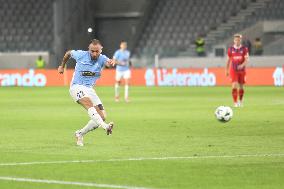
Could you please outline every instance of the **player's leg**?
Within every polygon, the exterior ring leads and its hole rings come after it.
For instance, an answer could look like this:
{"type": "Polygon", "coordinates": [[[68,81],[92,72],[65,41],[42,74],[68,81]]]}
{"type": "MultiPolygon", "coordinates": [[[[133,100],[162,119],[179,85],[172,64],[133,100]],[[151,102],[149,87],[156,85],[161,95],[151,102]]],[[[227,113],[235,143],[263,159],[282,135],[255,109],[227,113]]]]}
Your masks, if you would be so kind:
{"type": "MultiPolygon", "coordinates": [[[[96,93],[94,89],[91,89],[89,95],[90,93],[90,99],[92,100],[94,107],[98,113],[101,117],[104,122],[106,119],[106,112],[105,110],[102,102],[96,93]]],[[[102,126],[106,131],[107,135],[108,135],[112,134],[112,130],[114,126],[114,124],[115,123],[111,122],[107,124],[107,127],[102,126]]]]}
{"type": "MultiPolygon", "coordinates": [[[[107,120],[106,119],[106,112],[103,106],[99,100],[99,104],[94,106],[101,117],[102,117],[103,121],[107,120]]],[[[107,133],[107,135],[113,134],[112,133],[112,129],[113,131],[114,124],[113,122],[109,122],[108,124],[108,128],[105,128],[105,129],[107,133]]]]}
{"type": "Polygon", "coordinates": [[[244,88],[245,80],[245,73],[241,73],[243,74],[240,74],[239,79],[239,106],[242,107],[243,105],[244,88]]]}
{"type": "Polygon", "coordinates": [[[91,119],[100,126],[105,129],[108,129],[108,124],[104,122],[101,116],[98,112],[97,109],[99,107],[94,106],[93,103],[89,97],[85,97],[81,99],[77,102],[80,104],[88,111],[88,114],[91,119]]]}
{"type": "Polygon", "coordinates": [[[128,71],[125,71],[123,77],[125,81],[125,91],[124,95],[126,103],[127,102],[129,102],[129,90],[130,78],[130,74],[131,76],[130,70],[126,70],[128,71]]]}
{"type": "Polygon", "coordinates": [[[89,132],[94,130],[100,126],[100,125],[105,124],[99,114],[93,106],[93,104],[89,97],[85,97],[80,99],[79,98],[78,103],[81,105],[87,110],[88,110],[88,115],[89,115],[91,119],[84,127],[80,129],[75,132],[75,136],[77,140],[77,142],[76,142],[78,146],[83,146],[83,137],[89,132]]]}
{"type": "Polygon", "coordinates": [[[121,81],[122,76],[120,71],[116,71],[115,82],[115,101],[118,102],[119,100],[119,88],[121,81]]]}
{"type": "Polygon", "coordinates": [[[242,107],[243,106],[243,102],[244,90],[243,86],[245,86],[243,84],[239,84],[239,104],[238,102],[239,107],[242,107]]]}
{"type": "Polygon", "coordinates": [[[75,132],[75,136],[77,140],[77,142],[76,142],[78,146],[83,146],[83,136],[89,132],[96,129],[97,127],[98,129],[98,124],[96,124],[93,120],[89,120],[89,121],[84,127],[80,129],[75,132]]]}
{"type": "MultiPolygon", "coordinates": [[[[99,124],[98,124],[91,119],[83,128],[77,131],[76,132],[77,135],[78,133],[82,135],[83,136],[89,132],[98,128],[99,126],[99,124]]],[[[105,120],[105,116],[106,118],[105,111],[104,112],[103,107],[101,103],[100,105],[96,106],[94,106],[96,110],[102,119],[104,122],[105,120]]]]}
{"type": "Polygon", "coordinates": [[[118,102],[119,100],[119,90],[120,84],[121,82],[116,80],[115,85],[115,101],[118,102]]]}
{"type": "Polygon", "coordinates": [[[101,113],[99,114],[94,106],[92,101],[90,98],[90,90],[92,90],[92,89],[79,85],[75,85],[70,88],[70,94],[74,101],[80,104],[87,110],[88,110],[88,113],[91,119],[92,120],[88,122],[86,126],[81,129],[77,131],[76,131],[75,135],[77,139],[77,145],[82,146],[83,146],[83,135],[84,135],[90,131],[93,130],[98,127],[101,126],[104,128],[109,129],[109,125],[105,123],[104,122],[101,116],[103,114],[101,113]]]}
{"type": "Polygon", "coordinates": [[[99,114],[103,120],[104,122],[106,119],[106,112],[102,103],[101,102],[99,103],[98,104],[94,106],[99,114]]]}
{"type": "Polygon", "coordinates": [[[124,98],[126,102],[129,102],[129,79],[124,79],[125,81],[125,85],[124,98]]]}
{"type": "Polygon", "coordinates": [[[238,97],[238,81],[237,74],[235,72],[231,72],[230,74],[232,83],[232,92],[231,92],[235,108],[236,107],[238,107],[238,101],[237,103],[238,97]]]}
{"type": "Polygon", "coordinates": [[[238,83],[236,82],[232,82],[232,95],[235,108],[236,107],[238,107],[238,83]]]}
{"type": "MultiPolygon", "coordinates": [[[[71,96],[72,97],[74,101],[78,103],[78,100],[86,96],[86,93],[84,91],[84,87],[80,85],[74,85],[72,86],[71,86],[69,91],[71,96]]],[[[75,136],[77,140],[77,145],[82,146],[83,146],[83,134],[81,133],[86,133],[94,127],[95,127],[95,123],[93,121],[89,121],[85,127],[83,129],[85,130],[81,132],[82,129],[78,130],[75,132],[75,136]]]]}
{"type": "MultiPolygon", "coordinates": [[[[92,119],[81,129],[76,131],[75,134],[75,135],[77,139],[77,145],[82,146],[83,146],[83,136],[87,134],[87,133],[96,129],[101,125],[99,124],[92,119]]],[[[105,111],[102,104],[98,104],[100,105],[94,106],[94,107],[102,119],[104,121],[105,121],[106,115],[105,111]]],[[[86,99],[83,99],[80,104],[83,103],[82,101],[86,101],[86,99]]],[[[114,125],[111,125],[111,131],[113,126],[114,125]]],[[[85,105],[84,107],[87,109],[87,108],[85,105]]]]}

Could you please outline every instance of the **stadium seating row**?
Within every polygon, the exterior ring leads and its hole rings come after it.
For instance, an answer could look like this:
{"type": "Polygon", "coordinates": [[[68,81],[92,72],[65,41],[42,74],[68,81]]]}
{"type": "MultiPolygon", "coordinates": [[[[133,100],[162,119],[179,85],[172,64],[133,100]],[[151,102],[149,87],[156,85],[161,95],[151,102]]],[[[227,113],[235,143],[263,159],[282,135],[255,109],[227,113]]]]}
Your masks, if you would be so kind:
{"type": "MultiPolygon", "coordinates": [[[[231,18],[237,15],[240,10],[245,10],[253,3],[257,2],[257,0],[176,0],[161,0],[156,3],[150,16],[150,18],[146,24],[138,42],[135,52],[136,55],[148,56],[157,53],[163,56],[176,56],[180,52],[186,51],[194,42],[196,38],[200,35],[206,38],[206,36],[209,32],[214,30],[223,23],[226,23],[231,18]]],[[[239,23],[227,30],[227,31],[224,35],[219,37],[225,38],[232,35],[232,34],[245,28],[261,20],[269,20],[284,19],[284,1],[280,0],[271,0],[266,2],[266,6],[248,16],[242,23],[239,23]]]]}
{"type": "Polygon", "coordinates": [[[27,51],[50,51],[53,41],[53,0],[12,0],[6,1],[0,0],[0,51],[4,52],[27,51]]]}

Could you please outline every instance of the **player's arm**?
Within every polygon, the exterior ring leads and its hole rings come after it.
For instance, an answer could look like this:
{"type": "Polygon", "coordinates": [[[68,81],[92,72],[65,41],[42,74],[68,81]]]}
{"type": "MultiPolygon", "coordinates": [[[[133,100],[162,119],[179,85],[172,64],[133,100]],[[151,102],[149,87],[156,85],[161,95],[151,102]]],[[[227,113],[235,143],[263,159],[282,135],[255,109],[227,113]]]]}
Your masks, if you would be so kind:
{"type": "Polygon", "coordinates": [[[229,68],[231,63],[231,59],[229,55],[227,58],[225,72],[226,76],[230,75],[229,74],[229,68]]]}
{"type": "Polygon", "coordinates": [[[230,47],[227,52],[227,58],[225,72],[226,76],[229,76],[229,71],[230,65],[232,61],[232,52],[231,54],[232,50],[230,47]]]}
{"type": "Polygon", "coordinates": [[[117,60],[114,56],[113,59],[114,60],[116,65],[125,65],[125,63],[117,60]]]}
{"type": "Polygon", "coordinates": [[[66,52],[63,58],[61,63],[58,68],[58,73],[63,74],[64,72],[65,65],[66,65],[71,56],[71,50],[70,50],[66,52]]]}
{"type": "Polygon", "coordinates": [[[119,59],[119,51],[116,51],[113,56],[113,60],[114,60],[116,65],[122,65],[120,66],[126,65],[125,62],[117,60],[119,59]]]}
{"type": "Polygon", "coordinates": [[[116,61],[113,59],[107,59],[105,65],[108,67],[112,67],[116,65],[116,61]]]}

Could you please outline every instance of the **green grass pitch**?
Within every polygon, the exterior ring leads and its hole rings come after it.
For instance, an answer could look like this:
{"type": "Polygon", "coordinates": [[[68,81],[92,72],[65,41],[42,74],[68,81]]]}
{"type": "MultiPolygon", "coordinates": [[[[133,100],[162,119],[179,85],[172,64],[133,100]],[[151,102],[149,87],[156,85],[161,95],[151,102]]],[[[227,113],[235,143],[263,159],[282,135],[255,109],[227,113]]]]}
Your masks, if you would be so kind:
{"type": "Polygon", "coordinates": [[[234,114],[233,119],[227,123],[218,122],[214,116],[214,109],[220,105],[232,105],[230,87],[164,87],[160,88],[152,87],[134,87],[130,88],[131,103],[122,102],[114,103],[113,88],[107,87],[98,87],[96,91],[103,102],[108,115],[107,121],[114,121],[116,125],[112,136],[107,136],[101,128],[88,134],[85,138],[85,147],[75,147],[74,131],[85,125],[88,120],[87,112],[81,107],[72,101],[67,88],[63,87],[39,88],[20,88],[14,87],[8,88],[0,87],[0,189],[32,189],[36,188],[47,189],[64,188],[68,189],[87,188],[127,188],[142,187],[146,188],[185,189],[189,188],[198,189],[210,188],[219,189],[278,189],[284,187],[284,88],[268,87],[247,87],[245,93],[244,108],[233,108],[234,114]],[[64,181],[73,183],[69,185],[65,183],[23,182],[2,179],[11,177],[19,178],[64,181]],[[83,186],[83,183],[107,184],[105,185],[83,186]],[[90,162],[68,162],[68,161],[94,160],[90,162]],[[7,165],[11,163],[22,163],[32,162],[26,165],[17,164],[7,165]],[[55,163],[58,161],[67,161],[63,163],[55,163]],[[80,182],[77,186],[74,182],[80,182]]]}

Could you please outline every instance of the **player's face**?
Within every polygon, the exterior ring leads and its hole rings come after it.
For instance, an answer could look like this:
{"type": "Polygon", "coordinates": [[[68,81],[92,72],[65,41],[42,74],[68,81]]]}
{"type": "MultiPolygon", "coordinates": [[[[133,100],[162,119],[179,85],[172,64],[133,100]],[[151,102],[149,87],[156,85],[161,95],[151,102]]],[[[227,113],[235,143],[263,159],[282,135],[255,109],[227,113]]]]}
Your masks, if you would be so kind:
{"type": "Polygon", "coordinates": [[[239,37],[234,37],[234,45],[239,46],[241,45],[241,38],[239,37]]]}
{"type": "Polygon", "coordinates": [[[123,50],[125,50],[127,47],[127,43],[125,42],[123,42],[120,44],[120,48],[123,50]]]}
{"type": "Polygon", "coordinates": [[[102,46],[98,44],[96,45],[90,44],[89,47],[89,51],[91,55],[92,59],[97,59],[102,52],[102,46]]]}

